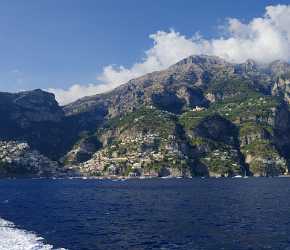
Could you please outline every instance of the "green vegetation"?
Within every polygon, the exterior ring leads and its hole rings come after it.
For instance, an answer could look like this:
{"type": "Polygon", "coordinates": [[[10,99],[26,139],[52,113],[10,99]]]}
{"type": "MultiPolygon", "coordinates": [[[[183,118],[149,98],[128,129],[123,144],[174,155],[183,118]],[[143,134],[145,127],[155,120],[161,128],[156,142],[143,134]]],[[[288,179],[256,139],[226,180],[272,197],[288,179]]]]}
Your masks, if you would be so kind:
{"type": "MultiPolygon", "coordinates": [[[[207,109],[199,111],[189,111],[184,113],[178,117],[167,112],[161,111],[154,108],[144,108],[120,118],[116,118],[107,123],[106,129],[114,129],[118,128],[121,134],[129,130],[136,132],[157,134],[158,142],[153,143],[148,149],[148,143],[137,142],[125,143],[120,140],[116,140],[112,142],[113,147],[107,151],[110,157],[115,151],[115,155],[125,155],[135,152],[143,152],[147,149],[152,152],[159,152],[162,158],[143,165],[144,169],[150,169],[158,172],[165,167],[175,168],[180,170],[185,169],[190,165],[188,161],[171,155],[166,149],[166,146],[170,140],[167,140],[169,135],[174,135],[177,122],[187,131],[188,140],[191,145],[198,148],[197,156],[201,163],[207,167],[210,173],[229,176],[237,174],[243,174],[245,170],[241,163],[242,159],[241,154],[247,155],[250,154],[257,157],[250,165],[250,170],[254,173],[258,172],[262,173],[269,171],[269,166],[259,159],[275,159],[279,160],[279,154],[273,145],[268,141],[263,139],[273,136],[273,127],[272,122],[275,111],[279,104],[279,99],[272,97],[259,95],[253,91],[247,91],[249,85],[245,84],[240,86],[239,91],[245,91],[246,95],[233,96],[222,101],[214,103],[207,109]],[[214,140],[189,132],[192,131],[206,118],[214,115],[218,115],[236,124],[240,134],[234,135],[238,141],[239,137],[250,136],[254,142],[244,146],[240,149],[234,146],[230,146],[219,140],[214,140]]],[[[223,87],[230,91],[236,89],[234,86],[232,90],[227,84],[223,87]]],[[[284,168],[283,162],[280,168],[284,168]]],[[[211,91],[215,90],[213,85],[211,91]]],[[[218,84],[215,89],[218,90],[218,84]]]]}
{"type": "Polygon", "coordinates": [[[210,85],[208,89],[205,91],[208,93],[212,93],[219,96],[223,97],[223,99],[229,99],[237,98],[242,99],[251,97],[254,98],[258,96],[258,94],[256,90],[255,90],[250,82],[246,80],[242,80],[238,78],[237,78],[229,77],[231,78],[220,79],[216,79],[212,80],[210,85]]]}
{"type": "Polygon", "coordinates": [[[247,171],[243,156],[253,155],[253,160],[249,164],[250,172],[263,174],[274,171],[281,172],[285,171],[285,166],[274,145],[269,142],[274,135],[273,125],[277,108],[280,104],[279,99],[257,93],[248,81],[232,80],[213,83],[207,92],[216,94],[223,93],[221,100],[214,103],[207,109],[196,111],[187,111],[179,116],[151,107],[144,107],[121,117],[117,117],[109,120],[102,129],[98,131],[97,138],[106,137],[107,145],[102,151],[105,159],[118,169],[118,173],[126,176],[135,169],[133,164],[139,164],[140,168],[147,173],[159,173],[168,168],[182,172],[188,171],[195,175],[193,162],[199,162],[206,167],[209,173],[225,176],[243,174],[247,171]],[[187,144],[190,154],[180,152],[180,143],[187,144]],[[276,166],[267,163],[267,159],[278,162],[276,166]],[[178,130],[179,126],[183,129],[178,130]]]}
{"type": "Polygon", "coordinates": [[[208,109],[209,110],[200,111],[196,112],[192,111],[187,112],[181,115],[179,119],[180,124],[186,129],[190,130],[195,128],[200,122],[203,119],[208,116],[212,115],[216,113],[214,110],[208,109]]]}
{"type": "Polygon", "coordinates": [[[267,133],[272,136],[273,136],[273,127],[270,126],[266,124],[258,124],[254,122],[245,122],[240,125],[240,137],[247,136],[249,136],[253,134],[255,135],[259,135],[263,136],[267,133]]]}
{"type": "Polygon", "coordinates": [[[258,156],[266,158],[269,158],[279,156],[278,152],[277,151],[274,146],[275,145],[272,145],[270,141],[266,140],[255,140],[254,142],[243,147],[241,150],[246,153],[254,156],[258,156]]]}
{"type": "MultiPolygon", "coordinates": [[[[280,103],[279,99],[274,97],[259,95],[253,92],[247,92],[247,95],[240,95],[217,102],[211,105],[207,110],[197,111],[189,111],[183,114],[179,118],[179,122],[186,130],[190,137],[190,143],[199,149],[200,153],[199,158],[202,163],[207,166],[210,172],[223,175],[230,175],[234,173],[240,173],[242,167],[240,166],[241,156],[233,156],[233,153],[221,141],[213,140],[196,135],[195,128],[206,118],[211,116],[218,115],[230,121],[236,125],[239,131],[240,143],[247,143],[240,148],[236,148],[237,152],[241,151],[240,155],[252,155],[253,159],[249,165],[251,172],[265,175],[281,173],[285,172],[286,166],[284,159],[280,157],[279,153],[270,141],[274,134],[273,128],[276,110],[280,103]]],[[[240,90],[247,90],[242,85],[240,90]]],[[[214,85],[210,91],[214,91],[214,85]]],[[[230,87],[225,85],[224,88],[230,87]]],[[[216,89],[218,92],[218,84],[216,89]]],[[[236,90],[235,86],[232,90],[236,90]]]]}
{"type": "Polygon", "coordinates": [[[239,158],[232,153],[234,152],[229,151],[219,150],[217,149],[207,154],[200,159],[203,164],[206,165],[210,172],[224,176],[231,176],[237,174],[242,174],[241,167],[239,163],[239,158]]]}
{"type": "Polygon", "coordinates": [[[278,102],[276,98],[270,97],[260,96],[260,97],[244,99],[239,102],[235,101],[236,102],[229,102],[223,103],[223,102],[215,104],[212,108],[221,115],[234,122],[238,119],[243,122],[255,120],[257,118],[261,120],[268,117],[272,115],[273,112],[272,109],[278,106],[278,102]]]}
{"type": "Polygon", "coordinates": [[[174,131],[175,127],[175,116],[165,111],[158,110],[154,108],[143,107],[139,110],[130,113],[122,117],[117,117],[110,120],[105,126],[105,130],[115,129],[119,129],[121,133],[127,130],[132,128],[136,129],[141,132],[146,133],[150,131],[158,132],[162,138],[167,138],[174,131]]]}
{"type": "Polygon", "coordinates": [[[261,97],[242,99],[229,100],[212,104],[209,109],[202,111],[190,111],[183,114],[179,119],[180,123],[188,130],[194,129],[199,123],[203,118],[213,115],[218,114],[227,119],[237,124],[248,122],[257,122],[265,125],[269,129],[267,122],[269,117],[273,116],[273,111],[279,104],[279,100],[273,97],[263,96],[259,96],[261,97]]]}
{"type": "Polygon", "coordinates": [[[287,171],[287,166],[286,162],[279,154],[275,147],[269,140],[263,140],[259,139],[261,140],[256,140],[252,143],[245,146],[241,148],[242,153],[251,157],[249,165],[251,172],[266,176],[269,175],[275,175],[282,174],[287,171]]]}

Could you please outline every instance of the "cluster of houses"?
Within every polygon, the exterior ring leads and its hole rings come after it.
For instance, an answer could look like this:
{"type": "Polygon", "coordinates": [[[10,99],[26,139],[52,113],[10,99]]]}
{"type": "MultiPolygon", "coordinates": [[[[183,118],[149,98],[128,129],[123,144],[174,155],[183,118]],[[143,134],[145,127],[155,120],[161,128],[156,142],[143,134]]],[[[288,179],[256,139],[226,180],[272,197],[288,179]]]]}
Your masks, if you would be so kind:
{"type": "Polygon", "coordinates": [[[5,165],[8,165],[13,168],[22,169],[21,171],[32,172],[41,175],[44,173],[49,172],[54,175],[58,167],[57,163],[42,155],[36,150],[32,150],[28,144],[24,142],[12,141],[0,141],[0,162],[5,165]]]}
{"type": "Polygon", "coordinates": [[[169,135],[167,139],[162,138],[162,140],[158,134],[149,133],[145,134],[141,134],[141,133],[136,136],[130,136],[122,138],[118,145],[111,145],[106,147],[106,148],[95,153],[92,159],[80,165],[80,171],[84,173],[114,176],[129,176],[133,177],[140,176],[157,176],[158,174],[155,170],[149,167],[150,166],[154,168],[154,165],[164,161],[166,156],[170,160],[174,161],[175,158],[184,158],[185,156],[181,153],[178,145],[175,141],[175,135],[169,135]],[[120,153],[120,149],[122,149],[122,153],[120,153]]]}

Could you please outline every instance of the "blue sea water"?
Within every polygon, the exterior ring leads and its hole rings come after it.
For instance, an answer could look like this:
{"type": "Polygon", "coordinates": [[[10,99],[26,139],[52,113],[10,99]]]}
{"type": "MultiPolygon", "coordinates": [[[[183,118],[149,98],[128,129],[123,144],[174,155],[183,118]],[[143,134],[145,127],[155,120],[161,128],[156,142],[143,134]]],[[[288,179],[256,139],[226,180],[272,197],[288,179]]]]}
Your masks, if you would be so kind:
{"type": "Polygon", "coordinates": [[[118,181],[100,180],[0,180],[0,249],[53,249],[62,248],[75,250],[154,249],[208,249],[212,250],[223,249],[239,250],[262,249],[290,249],[290,178],[268,178],[220,179],[162,179],[118,181]]]}

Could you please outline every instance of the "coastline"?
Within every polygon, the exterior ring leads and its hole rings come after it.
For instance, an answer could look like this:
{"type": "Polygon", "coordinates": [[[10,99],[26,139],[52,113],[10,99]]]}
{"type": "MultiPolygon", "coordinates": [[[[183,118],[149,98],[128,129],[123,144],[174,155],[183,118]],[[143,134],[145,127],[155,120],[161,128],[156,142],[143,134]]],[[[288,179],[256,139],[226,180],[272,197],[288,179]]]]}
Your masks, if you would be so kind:
{"type": "Polygon", "coordinates": [[[179,179],[184,180],[205,179],[237,179],[270,178],[290,178],[290,175],[280,175],[276,176],[234,176],[230,177],[218,176],[211,176],[203,177],[195,176],[191,177],[173,176],[160,177],[156,176],[147,176],[135,177],[113,176],[108,176],[104,177],[96,176],[59,176],[46,177],[22,176],[18,176],[0,177],[0,180],[54,180],[106,180],[117,181],[138,180],[148,180],[152,179],[157,180],[166,180],[179,179]]]}

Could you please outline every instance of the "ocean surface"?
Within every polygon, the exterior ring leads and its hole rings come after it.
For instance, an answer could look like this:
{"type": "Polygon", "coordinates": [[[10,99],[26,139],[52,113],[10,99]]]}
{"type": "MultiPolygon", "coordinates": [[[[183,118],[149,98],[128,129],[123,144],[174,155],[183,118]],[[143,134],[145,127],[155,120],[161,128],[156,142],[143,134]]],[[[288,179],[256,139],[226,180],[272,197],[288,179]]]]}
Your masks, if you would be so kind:
{"type": "Polygon", "coordinates": [[[212,250],[223,249],[241,250],[260,249],[290,250],[290,178],[244,178],[220,179],[162,179],[115,181],[103,180],[0,180],[0,250],[6,250],[69,249],[73,250],[156,249],[208,249],[212,250]]]}

